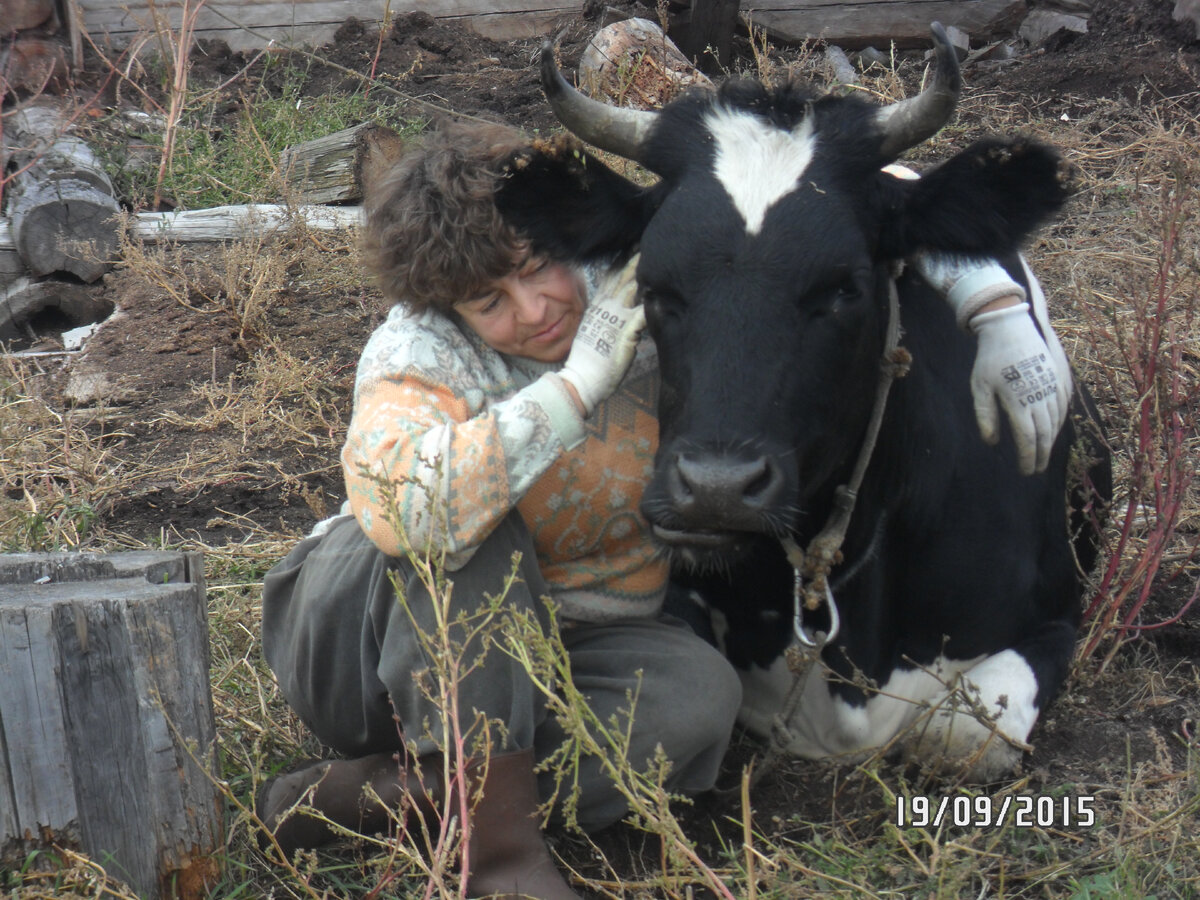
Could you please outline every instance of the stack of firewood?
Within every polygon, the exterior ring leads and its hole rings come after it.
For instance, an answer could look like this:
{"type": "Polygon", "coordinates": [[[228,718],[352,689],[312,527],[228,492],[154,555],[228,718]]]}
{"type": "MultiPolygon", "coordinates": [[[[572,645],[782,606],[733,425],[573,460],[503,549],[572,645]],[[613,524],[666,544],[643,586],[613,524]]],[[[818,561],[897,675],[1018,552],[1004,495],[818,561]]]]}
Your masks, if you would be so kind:
{"type": "Polygon", "coordinates": [[[93,299],[81,284],[94,282],[113,265],[119,242],[119,208],[111,183],[100,161],[86,144],[71,133],[70,105],[57,103],[43,95],[7,113],[0,155],[5,170],[3,232],[0,236],[0,342],[23,338],[22,325],[44,311],[81,325],[96,321],[93,299]]]}

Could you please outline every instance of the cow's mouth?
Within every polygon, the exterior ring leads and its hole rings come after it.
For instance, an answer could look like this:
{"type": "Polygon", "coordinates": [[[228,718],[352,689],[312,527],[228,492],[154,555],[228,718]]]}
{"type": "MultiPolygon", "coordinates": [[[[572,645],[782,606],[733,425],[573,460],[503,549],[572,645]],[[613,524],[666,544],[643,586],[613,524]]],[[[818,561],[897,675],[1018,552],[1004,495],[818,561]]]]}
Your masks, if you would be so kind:
{"type": "Polygon", "coordinates": [[[660,525],[653,525],[652,529],[655,536],[659,541],[672,547],[689,548],[700,550],[714,551],[732,549],[737,543],[739,536],[737,532],[726,531],[688,530],[671,529],[660,525]]]}

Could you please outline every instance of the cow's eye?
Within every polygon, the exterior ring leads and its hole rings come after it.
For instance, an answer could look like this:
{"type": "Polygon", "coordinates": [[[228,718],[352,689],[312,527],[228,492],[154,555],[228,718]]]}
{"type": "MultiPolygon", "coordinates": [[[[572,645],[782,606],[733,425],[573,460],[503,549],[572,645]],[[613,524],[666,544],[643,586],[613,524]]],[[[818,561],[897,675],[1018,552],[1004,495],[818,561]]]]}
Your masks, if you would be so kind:
{"type": "Polygon", "coordinates": [[[839,287],[834,293],[832,300],[832,306],[834,311],[851,303],[858,299],[860,295],[854,286],[850,284],[846,284],[839,287]]]}
{"type": "Polygon", "coordinates": [[[647,288],[642,291],[642,302],[645,308],[648,321],[653,322],[659,322],[670,316],[673,312],[677,312],[680,305],[678,298],[670,294],[647,288]]]}

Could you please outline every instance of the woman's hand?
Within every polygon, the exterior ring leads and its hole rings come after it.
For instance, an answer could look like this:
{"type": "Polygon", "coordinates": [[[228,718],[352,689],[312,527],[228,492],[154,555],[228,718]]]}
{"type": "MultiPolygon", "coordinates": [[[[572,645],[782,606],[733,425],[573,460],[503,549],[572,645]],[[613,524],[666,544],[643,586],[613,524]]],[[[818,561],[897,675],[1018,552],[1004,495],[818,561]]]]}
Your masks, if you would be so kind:
{"type": "Polygon", "coordinates": [[[977,313],[968,324],[978,339],[976,359],[971,378],[976,416],[984,441],[993,444],[999,440],[999,411],[1003,410],[1012,427],[1021,472],[1028,475],[1045,470],[1056,437],[1066,417],[1069,401],[1069,387],[1060,383],[1050,351],[1029,314],[1029,304],[1022,302],[977,313]]]}
{"type": "Polygon", "coordinates": [[[1009,421],[1017,451],[1020,472],[1026,475],[1044,471],[1057,435],[1066,419],[1072,386],[1068,364],[1052,334],[1048,341],[1036,327],[1024,289],[1012,279],[996,260],[925,252],[912,259],[917,271],[943,295],[954,311],[959,325],[977,336],[976,357],[970,381],[977,422],[983,439],[991,445],[999,440],[1001,410],[1009,421]]]}
{"type": "Polygon", "coordinates": [[[645,325],[644,309],[639,303],[636,272],[639,255],[634,255],[624,266],[605,277],[589,301],[560,376],[577,399],[585,417],[590,415],[598,403],[612,394],[632,363],[640,333],[645,325]]]}

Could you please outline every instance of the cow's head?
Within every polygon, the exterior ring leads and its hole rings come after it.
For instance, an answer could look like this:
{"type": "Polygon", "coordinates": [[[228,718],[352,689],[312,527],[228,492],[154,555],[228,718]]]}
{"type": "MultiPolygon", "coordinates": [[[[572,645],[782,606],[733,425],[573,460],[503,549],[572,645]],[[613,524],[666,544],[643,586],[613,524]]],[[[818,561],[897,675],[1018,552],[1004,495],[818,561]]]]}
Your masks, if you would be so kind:
{"type": "Polygon", "coordinates": [[[814,495],[852,462],[870,409],[883,337],[888,265],[922,247],[971,253],[1008,251],[1067,196],[1058,155],[1026,140],[979,143],[917,181],[901,181],[880,168],[942,127],[953,111],[961,85],[957,61],[941,27],[933,26],[937,55],[932,83],[916,97],[883,108],[852,96],[819,96],[795,84],[772,90],[750,80],[729,81],[717,92],[693,92],[656,113],[616,109],[585,97],[565,83],[548,49],[543,53],[542,82],[558,116],[571,132],[596,146],[637,162],[661,178],[653,187],[635,186],[569,141],[550,141],[516,162],[499,198],[502,210],[540,249],[560,258],[584,259],[641,248],[638,276],[661,363],[660,446],[654,478],[644,495],[643,510],[664,541],[696,550],[723,551],[747,533],[777,535],[793,529],[814,495]]]}

